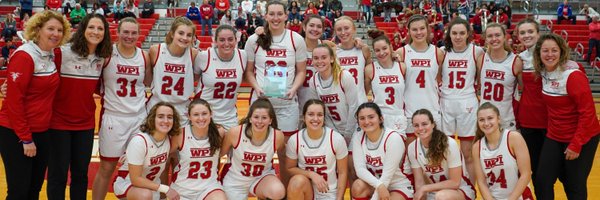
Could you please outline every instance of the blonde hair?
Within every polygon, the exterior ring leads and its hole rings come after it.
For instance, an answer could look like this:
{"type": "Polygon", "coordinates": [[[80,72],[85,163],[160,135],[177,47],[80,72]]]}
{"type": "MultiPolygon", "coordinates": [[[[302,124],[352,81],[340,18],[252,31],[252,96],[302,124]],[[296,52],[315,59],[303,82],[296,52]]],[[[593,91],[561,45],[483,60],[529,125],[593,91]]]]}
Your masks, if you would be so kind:
{"type": "MultiPolygon", "coordinates": [[[[338,63],[337,56],[335,52],[329,45],[325,44],[319,44],[315,49],[320,48],[324,48],[328,50],[330,58],[332,59],[331,67],[332,67],[333,84],[335,85],[339,85],[340,81],[340,74],[342,71],[341,65],[338,63]]],[[[313,51],[314,52],[314,48],[313,51]]]]}
{"type": "MultiPolygon", "coordinates": [[[[351,25],[353,29],[354,35],[356,35],[356,26],[353,22],[352,18],[351,18],[347,16],[342,16],[337,19],[336,19],[335,23],[336,22],[334,26],[334,33],[335,31],[335,25],[336,27],[339,23],[338,22],[345,20],[347,20],[351,25]]],[[[335,34],[337,34],[336,32],[335,34]]]]}
{"type": "MultiPolygon", "coordinates": [[[[486,39],[487,31],[490,28],[500,28],[503,35],[504,42],[503,45],[505,51],[512,52],[512,50],[510,46],[508,45],[506,37],[506,28],[502,25],[498,23],[491,23],[487,24],[486,28],[483,32],[482,36],[485,42],[486,39]]],[[[489,52],[490,48],[487,45],[487,40],[486,42],[486,48],[489,52]]]]}
{"type": "Polygon", "coordinates": [[[71,25],[69,21],[64,18],[61,14],[55,11],[46,10],[35,14],[26,22],[26,27],[24,33],[24,39],[32,41],[37,44],[40,30],[46,23],[52,19],[58,20],[62,25],[63,29],[62,31],[63,35],[61,40],[59,46],[64,44],[70,39],[71,35],[71,25]]]}
{"type": "Polygon", "coordinates": [[[194,36],[196,31],[196,27],[195,25],[192,21],[185,17],[180,16],[180,17],[175,18],[175,19],[172,24],[170,30],[166,36],[165,41],[167,45],[171,44],[173,41],[173,39],[175,32],[179,26],[184,25],[188,26],[192,28],[192,33],[194,36]]]}
{"type": "Polygon", "coordinates": [[[419,14],[414,14],[416,15],[412,15],[408,20],[407,25],[406,25],[409,30],[409,35],[411,36],[407,38],[407,44],[412,44],[412,35],[410,35],[410,28],[412,23],[420,21],[424,21],[427,31],[426,41],[429,45],[431,43],[431,39],[429,37],[430,33],[431,35],[431,30],[428,25],[429,23],[427,17],[419,14]]]}

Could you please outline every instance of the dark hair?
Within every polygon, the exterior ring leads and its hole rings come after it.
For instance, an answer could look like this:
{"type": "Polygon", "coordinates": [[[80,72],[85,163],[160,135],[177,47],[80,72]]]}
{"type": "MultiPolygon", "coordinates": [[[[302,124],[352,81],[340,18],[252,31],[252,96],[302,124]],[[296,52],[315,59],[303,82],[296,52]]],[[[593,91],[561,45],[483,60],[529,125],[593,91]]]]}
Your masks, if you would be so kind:
{"type": "Polygon", "coordinates": [[[165,106],[170,108],[173,112],[173,125],[171,129],[168,133],[169,136],[174,136],[179,135],[181,131],[180,124],[180,116],[175,108],[172,104],[165,102],[159,102],[153,106],[148,113],[148,115],[140,127],[140,131],[148,133],[150,135],[152,135],[156,128],[155,118],[156,118],[157,113],[157,109],[162,106],[165,106]]]}
{"type": "MultiPolygon", "coordinates": [[[[323,101],[318,99],[310,99],[304,104],[302,112],[302,116],[305,116],[308,110],[308,107],[312,105],[319,105],[321,106],[323,110],[323,114],[327,113],[326,112],[326,107],[323,101]]],[[[306,122],[301,125],[303,127],[301,128],[306,128],[306,122]]]]}
{"type": "Polygon", "coordinates": [[[242,121],[242,123],[246,126],[244,130],[245,135],[249,138],[252,138],[252,135],[249,135],[249,131],[251,127],[251,125],[250,120],[253,114],[256,109],[266,109],[268,110],[268,114],[272,121],[270,126],[275,129],[279,128],[278,127],[277,124],[277,120],[276,116],[275,111],[271,103],[268,99],[263,97],[259,97],[258,99],[253,102],[249,108],[247,115],[242,121]]]}
{"type": "MultiPolygon", "coordinates": [[[[361,110],[369,108],[374,110],[380,119],[383,117],[382,112],[380,108],[376,103],[370,102],[366,102],[362,104],[357,108],[357,110],[355,114],[355,118],[358,119],[358,116],[361,110]]],[[[381,129],[382,128],[384,127],[383,120],[381,120],[380,125],[381,129]]]]}
{"type": "MultiPolygon", "coordinates": [[[[211,117],[208,127],[208,138],[210,146],[210,148],[211,156],[215,152],[221,148],[222,143],[222,139],[220,135],[218,127],[214,122],[212,118],[211,117]]],[[[213,113],[212,109],[207,101],[203,99],[197,98],[199,99],[194,99],[188,106],[188,112],[191,116],[191,111],[194,106],[199,105],[205,106],[209,111],[209,113],[213,113]]]]}
{"type": "MultiPolygon", "coordinates": [[[[410,33],[410,28],[412,23],[420,21],[424,21],[426,26],[427,31],[427,35],[426,40],[428,44],[431,43],[429,36],[431,32],[431,30],[428,25],[428,21],[427,17],[420,14],[414,14],[409,18],[407,23],[407,27],[409,30],[410,33]]],[[[411,36],[406,39],[408,39],[407,44],[411,44],[412,42],[412,36],[411,36]]]]}
{"type": "Polygon", "coordinates": [[[214,41],[217,41],[217,39],[219,35],[220,32],[224,30],[229,30],[233,32],[234,38],[238,39],[236,35],[237,31],[233,26],[225,24],[218,26],[215,32],[214,41]]]}
{"type": "Polygon", "coordinates": [[[140,28],[139,27],[139,23],[135,18],[131,17],[127,17],[125,18],[124,18],[119,21],[117,31],[121,32],[120,31],[122,26],[122,24],[127,23],[132,23],[137,25],[138,27],[138,32],[140,28]]]}
{"type": "MultiPolygon", "coordinates": [[[[481,104],[478,109],[477,112],[478,115],[480,111],[490,109],[494,111],[498,118],[500,118],[500,114],[499,110],[496,106],[489,102],[484,102],[486,103],[481,104]]],[[[484,137],[485,137],[485,134],[481,129],[478,124],[477,122],[476,125],[475,141],[479,140],[484,137]]],[[[501,127],[500,125],[500,129],[502,129],[501,127]]]]}
{"type": "Polygon", "coordinates": [[[434,126],[431,136],[431,139],[429,143],[429,148],[425,156],[428,160],[429,165],[441,165],[442,161],[446,159],[446,151],[448,148],[448,137],[443,132],[439,130],[437,125],[434,120],[432,113],[426,109],[420,109],[415,111],[411,118],[414,122],[415,116],[419,115],[423,115],[427,116],[430,121],[434,126]]]}
{"type": "Polygon", "coordinates": [[[467,31],[467,33],[468,37],[466,42],[467,46],[470,44],[473,38],[473,31],[471,27],[467,21],[461,18],[456,18],[450,22],[447,26],[447,29],[445,33],[444,41],[446,48],[444,49],[448,52],[450,52],[454,51],[453,48],[453,44],[451,38],[451,32],[452,28],[456,25],[464,25],[467,31]]]}
{"type": "Polygon", "coordinates": [[[544,65],[541,61],[541,47],[544,42],[548,40],[551,40],[556,42],[560,50],[560,56],[558,61],[557,66],[559,70],[564,71],[565,69],[565,65],[570,58],[570,49],[568,46],[566,41],[560,36],[553,33],[541,35],[536,44],[533,54],[533,65],[536,75],[541,76],[542,71],[546,70],[544,65]]]}
{"type": "Polygon", "coordinates": [[[300,34],[304,39],[306,36],[305,30],[307,25],[308,25],[309,21],[313,19],[319,19],[321,23],[323,32],[324,32],[324,21],[319,15],[313,14],[311,14],[306,17],[305,18],[302,23],[302,28],[300,34]]]}
{"type": "MultiPolygon", "coordinates": [[[[264,25],[264,34],[259,35],[257,40],[257,44],[265,50],[270,50],[270,47],[272,43],[272,36],[270,31],[268,22],[267,21],[264,25]]],[[[269,8],[272,5],[280,5],[283,7],[284,13],[286,10],[286,5],[283,3],[279,1],[271,1],[266,4],[266,11],[268,14],[269,8]]]]}
{"type": "Polygon", "coordinates": [[[71,50],[81,57],[86,57],[93,52],[89,52],[87,41],[85,37],[85,32],[90,20],[96,18],[102,21],[104,28],[104,37],[102,41],[98,45],[93,53],[97,56],[103,58],[107,58],[111,56],[112,52],[112,46],[109,28],[109,25],[107,21],[104,16],[96,13],[86,15],[79,24],[79,26],[74,34],[70,40],[71,46],[71,50]]]}
{"type": "Polygon", "coordinates": [[[521,25],[530,23],[534,25],[536,32],[540,33],[538,32],[540,31],[539,28],[540,24],[532,18],[526,18],[522,20],[517,23],[516,27],[517,31],[518,29],[521,25]]]}
{"type": "Polygon", "coordinates": [[[372,41],[372,45],[373,47],[375,42],[382,40],[384,41],[388,44],[392,44],[391,43],[388,37],[387,37],[385,32],[381,30],[377,29],[372,29],[367,31],[367,35],[374,41],[372,41]]]}

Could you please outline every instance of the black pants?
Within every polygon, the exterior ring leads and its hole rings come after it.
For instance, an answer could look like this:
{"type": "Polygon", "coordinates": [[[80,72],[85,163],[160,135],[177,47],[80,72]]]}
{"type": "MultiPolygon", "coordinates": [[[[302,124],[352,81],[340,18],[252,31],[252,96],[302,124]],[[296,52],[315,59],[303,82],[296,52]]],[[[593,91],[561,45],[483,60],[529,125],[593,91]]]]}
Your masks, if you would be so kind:
{"type": "Polygon", "coordinates": [[[529,151],[530,159],[532,174],[532,179],[535,187],[537,185],[535,179],[542,147],[543,146],[547,130],[545,129],[528,128],[522,127],[521,129],[521,133],[527,145],[529,151]]]}
{"type": "Polygon", "coordinates": [[[600,57],[600,40],[592,39],[590,37],[589,42],[589,46],[588,50],[587,55],[588,62],[590,62],[594,61],[596,57],[600,57]],[[594,58],[591,57],[592,53],[592,52],[595,47],[596,49],[596,54],[594,58]]]}
{"type": "Polygon", "coordinates": [[[562,16],[558,16],[557,21],[558,24],[562,23],[561,22],[561,20],[572,20],[572,24],[576,24],[576,17],[573,15],[571,16],[566,17],[562,16]]]}
{"type": "Polygon", "coordinates": [[[12,129],[0,126],[0,152],[5,169],[7,188],[7,195],[6,200],[35,200],[39,199],[39,194],[44,180],[48,158],[48,148],[49,144],[47,132],[35,133],[32,134],[34,142],[36,146],[36,156],[32,157],[28,157],[24,155],[23,145],[19,142],[20,140],[12,129]]]}
{"type": "Polygon", "coordinates": [[[32,17],[32,10],[30,9],[27,10],[21,9],[20,15],[20,19],[23,19],[25,13],[26,13],[30,16],[28,17],[32,17]]]}
{"type": "Polygon", "coordinates": [[[49,200],[59,199],[65,200],[65,191],[69,169],[71,173],[70,194],[70,199],[86,199],[88,182],[88,167],[90,162],[93,145],[93,137],[94,129],[78,131],[54,130],[50,130],[52,146],[49,149],[48,175],[47,194],[49,200]]]}
{"type": "Polygon", "coordinates": [[[569,143],[558,142],[548,138],[545,139],[540,157],[537,173],[536,181],[539,185],[535,187],[536,198],[543,200],[550,199],[555,199],[554,194],[554,185],[557,178],[563,183],[564,189],[568,199],[571,200],[584,200],[588,199],[587,192],[587,180],[593,164],[595,154],[600,136],[600,135],[591,138],[582,148],[579,157],[574,160],[565,160],[565,155],[564,153],[569,143]]]}

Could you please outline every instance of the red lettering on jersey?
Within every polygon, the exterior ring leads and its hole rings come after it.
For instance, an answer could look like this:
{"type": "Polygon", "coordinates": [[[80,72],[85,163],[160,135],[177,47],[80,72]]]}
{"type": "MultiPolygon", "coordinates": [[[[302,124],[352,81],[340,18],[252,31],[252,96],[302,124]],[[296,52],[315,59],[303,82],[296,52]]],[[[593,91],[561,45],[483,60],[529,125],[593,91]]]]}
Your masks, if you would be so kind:
{"type": "Polygon", "coordinates": [[[467,65],[468,61],[466,60],[449,60],[449,68],[467,68],[467,65]]]}
{"type": "Polygon", "coordinates": [[[343,66],[354,65],[358,65],[358,58],[357,56],[354,56],[350,57],[339,57],[340,65],[343,66]]]}
{"type": "Polygon", "coordinates": [[[379,77],[380,83],[381,84],[386,84],[399,83],[399,79],[397,75],[388,75],[386,76],[381,76],[379,77]]]}
{"type": "Polygon", "coordinates": [[[381,157],[371,157],[370,155],[366,155],[366,160],[367,164],[368,164],[374,167],[378,167],[383,166],[383,163],[381,157]]]}
{"type": "Polygon", "coordinates": [[[139,70],[139,66],[133,66],[123,65],[117,64],[117,74],[132,75],[140,75],[139,70]]]}
{"type": "Polygon", "coordinates": [[[312,66],[313,59],[311,58],[307,58],[306,63],[307,66],[312,66]]]}
{"type": "Polygon", "coordinates": [[[504,80],[505,78],[505,72],[496,70],[487,70],[485,76],[486,78],[491,79],[500,80],[504,80]]]}
{"type": "Polygon", "coordinates": [[[201,158],[210,157],[211,155],[211,153],[210,148],[190,148],[190,153],[192,158],[201,158]]]}
{"type": "Polygon", "coordinates": [[[431,60],[429,59],[411,59],[412,68],[413,67],[430,67],[431,65],[431,60]]]}
{"type": "Polygon", "coordinates": [[[560,84],[560,83],[556,81],[552,81],[551,84],[551,88],[556,89],[558,89],[560,84]]]}
{"type": "Polygon", "coordinates": [[[326,104],[336,103],[340,102],[338,94],[332,94],[330,95],[320,95],[320,99],[326,104]]]}
{"type": "Polygon", "coordinates": [[[268,51],[266,51],[266,57],[278,57],[283,58],[287,57],[287,50],[285,49],[272,49],[268,51]]]}
{"type": "Polygon", "coordinates": [[[494,158],[484,159],[484,163],[486,167],[486,169],[490,169],[497,166],[502,166],[504,165],[503,161],[503,157],[504,156],[500,155],[494,158]]]}
{"type": "Polygon", "coordinates": [[[425,167],[425,171],[430,173],[433,174],[439,173],[444,171],[444,169],[439,165],[435,166],[427,165],[425,167]]]}
{"type": "Polygon", "coordinates": [[[150,158],[150,164],[151,166],[159,164],[166,162],[167,158],[167,153],[162,153],[164,154],[161,154],[157,156],[150,158]]]}
{"type": "Polygon", "coordinates": [[[304,159],[306,164],[309,165],[325,165],[327,164],[325,158],[327,157],[324,155],[320,156],[305,156],[304,159]]]}
{"type": "Polygon", "coordinates": [[[165,63],[165,72],[170,73],[181,74],[185,74],[185,65],[179,64],[175,64],[165,63]]]}
{"type": "Polygon", "coordinates": [[[244,156],[243,160],[245,161],[256,162],[265,163],[266,161],[266,157],[267,157],[266,153],[258,153],[244,152],[244,156]]]}
{"type": "Polygon", "coordinates": [[[233,78],[237,78],[237,73],[236,69],[216,69],[217,77],[217,79],[224,79],[233,78]]]}

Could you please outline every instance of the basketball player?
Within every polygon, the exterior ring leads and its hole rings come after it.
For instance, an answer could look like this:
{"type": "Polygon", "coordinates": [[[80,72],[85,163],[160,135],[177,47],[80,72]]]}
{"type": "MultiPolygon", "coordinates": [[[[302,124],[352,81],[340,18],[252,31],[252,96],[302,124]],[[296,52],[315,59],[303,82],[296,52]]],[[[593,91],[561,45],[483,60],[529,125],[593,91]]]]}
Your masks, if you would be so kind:
{"type": "Polygon", "coordinates": [[[356,28],[351,18],[347,16],[342,16],[336,20],[334,27],[336,38],[340,40],[336,52],[339,63],[342,69],[349,71],[351,73],[358,88],[359,102],[366,102],[367,100],[365,89],[365,65],[372,62],[370,50],[367,45],[362,45],[362,47],[358,47],[355,37],[356,33],[356,28]]]}

